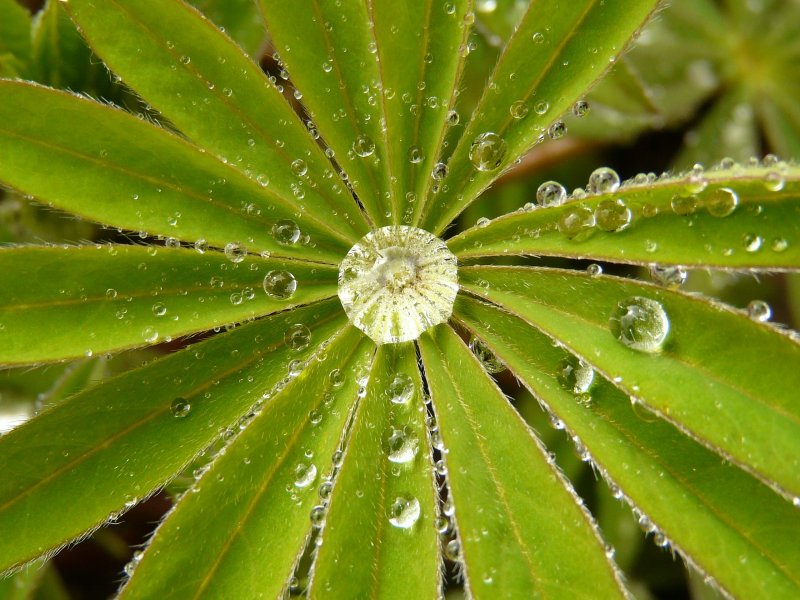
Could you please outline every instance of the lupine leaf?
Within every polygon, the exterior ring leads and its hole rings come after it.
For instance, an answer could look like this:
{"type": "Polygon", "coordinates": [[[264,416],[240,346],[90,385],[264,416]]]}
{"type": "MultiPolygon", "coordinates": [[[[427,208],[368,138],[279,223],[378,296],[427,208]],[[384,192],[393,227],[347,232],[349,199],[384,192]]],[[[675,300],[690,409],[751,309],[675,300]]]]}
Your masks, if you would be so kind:
{"type": "MultiPolygon", "coordinates": [[[[800,412],[794,391],[800,384],[800,371],[786,366],[800,364],[800,344],[771,326],[706,300],[648,284],[606,276],[592,277],[579,272],[550,269],[473,267],[461,269],[461,284],[469,291],[480,294],[530,322],[595,367],[629,396],[681,428],[684,432],[739,464],[788,496],[800,496],[800,412]],[[631,299],[644,298],[660,305],[669,323],[662,346],[654,345],[645,352],[625,345],[610,326],[613,315],[628,315],[631,299]],[[769,362],[758,359],[769,355],[769,362]]],[[[644,313],[644,322],[652,323],[651,313],[644,313]]],[[[633,334],[633,341],[643,339],[633,334]]]]}
{"type": "Polygon", "coordinates": [[[30,60],[31,49],[30,30],[30,16],[24,7],[15,0],[0,0],[0,76],[6,77],[19,75],[24,72],[30,60]]]}
{"type": "Polygon", "coordinates": [[[656,526],[656,538],[683,552],[735,598],[756,598],[769,588],[772,598],[794,598],[800,595],[800,547],[790,541],[800,536],[800,516],[793,506],[732,464],[720,465],[719,457],[660,419],[645,419],[612,384],[596,374],[587,386],[571,378],[569,368],[581,368],[568,352],[553,346],[550,338],[518,318],[463,296],[456,307],[457,318],[484,340],[499,359],[510,368],[566,428],[596,464],[618,486],[616,495],[622,494],[647,517],[641,521],[646,530],[656,526]]]}
{"type": "Polygon", "coordinates": [[[552,463],[543,447],[452,329],[441,325],[419,340],[426,377],[430,386],[434,410],[443,444],[455,521],[459,536],[466,583],[474,598],[518,597],[625,597],[616,570],[607,560],[598,534],[574,493],[552,463]]]}
{"type": "Polygon", "coordinates": [[[241,327],[114,378],[68,399],[0,438],[0,458],[5,472],[0,484],[0,530],[16,543],[0,545],[0,571],[21,565],[103,523],[112,514],[126,509],[165,483],[250,408],[287,376],[289,360],[308,358],[316,349],[316,345],[296,353],[283,338],[294,323],[305,324],[316,340],[328,339],[343,326],[344,318],[336,302],[328,302],[276,315],[241,327]],[[53,498],[70,499],[54,506],[53,498]]]}
{"type": "Polygon", "coordinates": [[[370,5],[366,2],[330,2],[326,0],[310,0],[299,11],[296,3],[288,0],[258,0],[280,62],[288,71],[286,75],[297,88],[299,97],[311,120],[327,146],[333,150],[335,160],[344,171],[374,225],[388,224],[387,212],[390,206],[390,171],[394,158],[387,153],[389,132],[385,132],[383,97],[378,87],[381,77],[376,53],[377,48],[370,15],[370,5]]]}
{"type": "Polygon", "coordinates": [[[311,528],[309,513],[320,500],[316,492],[320,484],[332,477],[330,459],[339,444],[356,398],[358,386],[352,372],[372,357],[373,350],[356,329],[348,328],[329,344],[323,361],[316,361],[267,403],[245,431],[237,435],[181,500],[162,525],[137,566],[133,577],[124,589],[121,598],[276,598],[286,588],[295,563],[305,544],[311,528]],[[203,544],[190,553],[175,553],[172,549],[194,544],[198,531],[203,531],[203,544]],[[341,380],[329,377],[332,369],[340,369],[341,380]]]}
{"type": "Polygon", "coordinates": [[[309,598],[389,597],[414,599],[437,597],[440,587],[439,543],[435,526],[436,510],[430,448],[425,425],[426,412],[414,345],[385,345],[378,348],[369,378],[366,396],[359,402],[345,452],[343,467],[336,480],[329,510],[321,534],[323,541],[313,565],[309,598]],[[407,561],[412,555],[419,565],[411,569],[407,561]]]}
{"type": "Polygon", "coordinates": [[[0,250],[0,364],[22,364],[79,357],[148,344],[237,322],[336,295],[336,271],[328,267],[253,257],[234,264],[221,252],[209,252],[203,255],[193,250],[122,245],[105,246],[100,245],[66,248],[32,247],[0,250]],[[264,279],[269,274],[290,272],[294,276],[297,291],[285,300],[265,294],[264,279]],[[15,280],[28,282],[24,286],[14,285],[15,280]]]}
{"type": "Polygon", "coordinates": [[[498,174],[538,142],[552,124],[567,111],[606,70],[617,55],[621,53],[632,34],[643,25],[657,4],[656,0],[634,0],[624,4],[585,0],[564,4],[554,0],[531,2],[520,24],[504,49],[481,99],[453,153],[447,161],[448,173],[442,182],[440,194],[427,198],[420,226],[438,234],[496,178],[498,174]],[[484,166],[478,171],[470,156],[473,144],[483,134],[495,134],[506,148],[503,152],[487,150],[484,166]]]}
{"type": "Polygon", "coordinates": [[[257,60],[265,45],[266,32],[254,1],[250,0],[191,0],[191,4],[198,8],[205,16],[222,29],[252,57],[257,60]]]}
{"type": "Polygon", "coordinates": [[[449,240],[448,245],[461,261],[486,256],[514,255],[559,256],[646,265],[652,263],[739,269],[797,270],[800,266],[800,170],[782,163],[771,166],[733,169],[706,173],[693,180],[691,175],[629,184],[619,189],[550,207],[519,211],[496,219],[484,227],[473,227],[449,240]],[[615,225],[621,225],[627,218],[618,216],[630,210],[629,223],[617,231],[607,231],[615,225]],[[571,218],[587,226],[577,228],[571,218]],[[735,192],[735,200],[725,190],[735,192]],[[614,204],[619,198],[624,206],[614,204]],[[702,192],[692,193],[705,186],[702,192]]]}
{"type": "Polygon", "coordinates": [[[221,248],[230,242],[240,242],[253,251],[270,250],[275,256],[287,256],[336,263],[349,246],[329,224],[310,218],[302,220],[302,231],[310,235],[316,247],[299,243],[284,245],[277,242],[271,230],[278,221],[296,219],[294,209],[266,188],[166,131],[121,111],[62,92],[20,82],[0,81],[0,178],[23,193],[31,194],[52,205],[115,226],[193,241],[204,238],[211,245],[221,248]],[[60,116],[56,122],[47,117],[54,114],[60,116]]]}
{"type": "Polygon", "coordinates": [[[72,0],[66,5],[70,14],[90,41],[92,47],[118,75],[192,140],[226,161],[229,166],[264,184],[263,193],[277,197],[300,215],[300,221],[312,220],[335,223],[337,227],[328,229],[328,236],[341,237],[354,241],[366,232],[366,225],[346,188],[334,175],[322,151],[275,86],[270,83],[257,65],[234,43],[184,2],[152,0],[94,2],[90,0],[72,0]],[[298,159],[303,166],[290,167],[298,159]],[[306,207],[313,202],[313,211],[306,207]]]}

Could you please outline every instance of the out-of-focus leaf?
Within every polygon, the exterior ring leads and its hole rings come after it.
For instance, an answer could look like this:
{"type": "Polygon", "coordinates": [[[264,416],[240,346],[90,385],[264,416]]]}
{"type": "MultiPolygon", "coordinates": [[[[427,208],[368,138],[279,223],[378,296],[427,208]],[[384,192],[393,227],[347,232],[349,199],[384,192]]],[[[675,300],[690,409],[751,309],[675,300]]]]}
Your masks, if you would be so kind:
{"type": "Polygon", "coordinates": [[[356,398],[358,385],[352,373],[365,366],[374,351],[357,330],[349,328],[329,343],[324,360],[316,361],[267,403],[246,430],[234,438],[183,498],[159,529],[121,595],[125,599],[176,598],[276,598],[286,589],[295,563],[306,543],[311,527],[309,514],[320,501],[316,490],[333,476],[330,458],[339,444],[356,398]],[[203,544],[190,553],[175,552],[174,548],[191,546],[199,531],[203,531],[203,544]],[[341,378],[329,376],[334,368],[341,378]]]}
{"type": "Polygon", "coordinates": [[[651,263],[743,269],[796,270],[800,267],[800,170],[782,163],[764,167],[743,167],[671,178],[635,180],[620,188],[544,208],[530,204],[526,208],[496,219],[487,225],[473,227],[449,240],[448,245],[461,261],[486,256],[520,255],[559,256],[646,265],[651,263]]]}
{"type": "Polygon", "coordinates": [[[241,321],[334,296],[336,292],[336,270],[326,266],[251,257],[234,264],[221,252],[199,253],[193,250],[122,245],[66,248],[30,247],[0,250],[0,364],[22,364],[78,357],[149,344],[241,321]],[[265,293],[265,279],[277,275],[289,281],[290,273],[297,291],[284,299],[265,293]],[[25,280],[25,285],[14,284],[25,280]]]}
{"type": "Polygon", "coordinates": [[[291,207],[290,219],[305,223],[327,224],[325,237],[349,240],[350,244],[366,233],[366,224],[345,185],[339,181],[320,147],[274,85],[269,82],[259,67],[234,43],[194,9],[182,1],[142,0],[136,2],[71,0],[65,6],[97,52],[110,68],[192,140],[226,162],[229,168],[245,174],[273,204],[291,207]]]}
{"type": "Polygon", "coordinates": [[[788,497],[800,497],[800,411],[794,390],[800,386],[800,371],[786,366],[800,364],[800,344],[775,328],[713,302],[644,283],[605,276],[595,277],[573,271],[537,268],[469,267],[459,270],[462,287],[514,312],[591,364],[628,396],[682,429],[686,433],[749,471],[788,497]],[[625,344],[641,344],[647,352],[625,344]]]}
{"type": "Polygon", "coordinates": [[[655,534],[656,543],[680,550],[736,598],[756,598],[767,588],[773,598],[794,598],[800,594],[800,548],[794,541],[800,534],[800,516],[795,508],[764,485],[731,464],[720,466],[719,457],[660,419],[643,420],[622,392],[581,365],[570,353],[552,345],[551,338],[513,316],[471,299],[461,298],[455,314],[476,333],[549,410],[560,427],[566,427],[586,458],[591,460],[616,484],[614,489],[647,516],[640,520],[646,532],[655,534]]]}
{"type": "Polygon", "coordinates": [[[336,479],[330,506],[321,534],[323,541],[313,565],[309,597],[322,599],[331,597],[350,598],[364,597],[435,598],[441,586],[438,536],[435,525],[437,515],[430,449],[425,423],[426,413],[414,344],[384,345],[378,348],[369,378],[366,396],[359,402],[345,453],[341,472],[336,479]],[[413,556],[418,565],[411,569],[408,561],[413,556]]]}
{"type": "Polygon", "coordinates": [[[475,598],[518,597],[625,597],[618,574],[606,557],[597,531],[569,485],[552,464],[545,450],[465,345],[449,326],[440,326],[419,338],[422,358],[444,451],[448,482],[459,546],[449,548],[463,563],[470,596],[475,598]]]}
{"type": "Polygon", "coordinates": [[[30,16],[24,7],[15,0],[0,0],[0,77],[12,77],[20,75],[25,69],[30,59],[31,50],[30,29],[30,16]]]}
{"type": "Polygon", "coordinates": [[[76,394],[0,438],[0,461],[4,466],[4,475],[0,482],[0,529],[14,544],[0,544],[0,572],[21,565],[99,525],[146,497],[177,473],[237,419],[247,419],[246,413],[280,388],[288,375],[291,360],[308,361],[317,349],[316,343],[300,351],[292,349],[293,338],[286,332],[297,323],[308,327],[314,340],[327,340],[343,327],[345,319],[337,302],[325,302],[263,319],[198,344],[76,394]],[[54,505],[53,498],[70,499],[54,505]]]}

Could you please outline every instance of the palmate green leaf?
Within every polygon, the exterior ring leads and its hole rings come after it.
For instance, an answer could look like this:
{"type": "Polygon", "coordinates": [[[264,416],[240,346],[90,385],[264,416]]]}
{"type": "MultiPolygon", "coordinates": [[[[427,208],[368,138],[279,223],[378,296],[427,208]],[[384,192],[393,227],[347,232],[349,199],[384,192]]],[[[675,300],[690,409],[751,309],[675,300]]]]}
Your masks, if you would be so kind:
{"type": "Polygon", "coordinates": [[[482,296],[527,320],[589,363],[631,398],[681,428],[685,432],[754,474],[788,497],[800,497],[800,412],[794,391],[800,383],[800,371],[788,366],[800,364],[800,344],[767,324],[756,322],[747,316],[701,298],[639,282],[605,276],[593,277],[578,272],[549,269],[486,267],[467,267],[460,270],[462,288],[482,296]],[[628,347],[615,337],[609,324],[612,315],[628,306],[631,298],[645,298],[660,304],[669,321],[669,330],[660,352],[648,353],[628,347]]]}
{"type": "Polygon", "coordinates": [[[295,352],[286,331],[296,323],[304,323],[317,343],[340,332],[346,321],[337,302],[329,301],[259,320],[203,342],[88,389],[47,410],[0,439],[0,461],[4,466],[4,476],[0,482],[0,530],[16,543],[0,545],[0,572],[19,566],[74,539],[145,497],[162,485],[215,440],[226,427],[242,417],[246,423],[248,410],[285,384],[291,360],[308,361],[318,345],[295,352]],[[53,498],[68,499],[54,511],[53,498]]]}
{"type": "Polygon", "coordinates": [[[277,221],[297,219],[294,208],[270,190],[168,132],[124,112],[65,93],[21,82],[0,81],[0,179],[23,193],[31,194],[53,206],[102,222],[132,230],[175,237],[189,242],[204,238],[211,246],[222,248],[228,243],[239,242],[252,251],[269,251],[276,257],[293,257],[336,264],[351,244],[336,227],[311,215],[301,220],[302,232],[310,235],[313,244],[279,244],[271,230],[277,221]]]}
{"type": "Polygon", "coordinates": [[[30,29],[30,16],[25,8],[15,0],[0,0],[0,76],[7,77],[15,76],[24,71],[30,59],[31,50],[30,29]]]}
{"type": "Polygon", "coordinates": [[[91,0],[72,0],[65,6],[96,51],[113,71],[180,129],[186,136],[262,186],[264,194],[272,197],[271,201],[292,207],[302,222],[335,223],[336,227],[329,227],[326,236],[355,241],[367,231],[365,223],[345,185],[338,180],[322,150],[275,86],[269,82],[256,63],[212,24],[184,2],[149,0],[95,2],[91,0]]]}
{"type": "Polygon", "coordinates": [[[411,224],[419,204],[417,200],[425,197],[432,182],[431,173],[441,151],[448,114],[454,103],[465,55],[464,48],[471,27],[466,16],[472,5],[470,0],[446,3],[430,0],[418,3],[400,2],[393,0],[368,0],[368,5],[373,33],[377,49],[376,53],[382,90],[378,92],[382,100],[385,118],[386,158],[390,172],[390,204],[393,224],[411,224]]]}
{"type": "Polygon", "coordinates": [[[242,47],[252,57],[257,61],[264,48],[266,37],[266,33],[259,13],[253,0],[191,0],[191,4],[198,8],[202,13],[242,47]]]}
{"type": "Polygon", "coordinates": [[[463,296],[456,306],[457,319],[486,342],[498,358],[529,388],[576,440],[586,458],[590,457],[619,488],[614,489],[646,515],[641,522],[648,531],[656,527],[656,541],[671,544],[736,598],[757,598],[768,588],[771,598],[796,598],[800,593],[800,547],[794,542],[800,535],[800,514],[791,504],[733,465],[720,465],[719,457],[660,419],[643,419],[624,394],[607,381],[596,375],[587,389],[576,396],[574,379],[570,380],[564,370],[577,364],[568,352],[553,346],[550,338],[518,318],[463,296]]]}
{"type": "Polygon", "coordinates": [[[366,394],[357,407],[341,470],[336,480],[330,505],[321,534],[323,542],[313,562],[309,598],[433,598],[439,596],[440,584],[439,540],[435,525],[437,515],[430,447],[425,424],[426,411],[422,396],[422,388],[414,344],[399,345],[385,345],[378,348],[369,378],[366,394]],[[418,566],[410,568],[411,556],[418,566]]]}
{"type": "Polygon", "coordinates": [[[0,364],[10,365],[73,358],[150,344],[283,310],[336,295],[337,271],[329,266],[251,257],[234,264],[221,252],[200,253],[187,249],[146,247],[129,245],[98,245],[60,248],[50,247],[29,247],[0,250],[0,364]],[[292,273],[298,290],[286,300],[265,294],[264,277],[279,272],[292,273]]]}
{"type": "Polygon", "coordinates": [[[616,56],[620,54],[633,33],[644,24],[657,4],[657,0],[635,0],[623,3],[601,2],[597,0],[580,0],[568,3],[548,0],[532,2],[518,27],[503,51],[479,103],[447,163],[448,173],[441,183],[440,193],[426,198],[420,226],[438,235],[507,167],[545,136],[549,126],[565,113],[607,69],[616,56]],[[494,134],[501,139],[485,139],[480,161],[474,153],[473,146],[484,134],[494,134]]]}
{"type": "Polygon", "coordinates": [[[610,598],[625,597],[618,574],[605,556],[601,541],[588,515],[539,442],[483,369],[481,365],[450,327],[441,326],[420,337],[420,347],[448,470],[448,481],[460,543],[460,555],[465,567],[465,581],[473,598],[565,597],[586,598],[595,597],[610,598]]]}
{"type": "Polygon", "coordinates": [[[737,269],[797,270],[800,266],[800,169],[780,163],[770,166],[732,169],[653,180],[635,180],[616,190],[545,208],[530,207],[496,219],[484,227],[473,227],[450,239],[447,245],[461,261],[488,256],[515,255],[558,256],[645,265],[653,263],[737,269]]]}
{"type": "Polygon", "coordinates": [[[277,598],[288,586],[294,565],[306,544],[311,528],[309,513],[320,501],[316,491],[322,483],[331,479],[333,468],[329,460],[339,444],[356,399],[358,384],[352,373],[367,366],[375,349],[355,328],[347,328],[329,343],[324,360],[316,361],[268,402],[244,432],[236,436],[183,498],[161,526],[138,564],[135,559],[135,575],[124,588],[120,598],[277,598]],[[192,553],[175,552],[174,548],[195,547],[192,553]],[[201,546],[194,545],[201,530],[204,538],[201,546]]]}

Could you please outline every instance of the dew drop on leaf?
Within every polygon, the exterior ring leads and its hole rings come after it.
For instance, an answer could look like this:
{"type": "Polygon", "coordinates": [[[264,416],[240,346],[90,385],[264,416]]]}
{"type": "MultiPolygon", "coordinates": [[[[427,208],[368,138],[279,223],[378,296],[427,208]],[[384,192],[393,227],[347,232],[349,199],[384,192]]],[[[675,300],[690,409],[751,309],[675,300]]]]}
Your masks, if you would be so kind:
{"type": "Polygon", "coordinates": [[[419,441],[408,428],[399,429],[391,428],[385,440],[385,447],[389,461],[396,463],[407,463],[414,459],[418,451],[419,441]]]}
{"type": "Polygon", "coordinates": [[[676,215],[683,216],[689,216],[695,212],[699,204],[697,196],[691,195],[686,196],[680,195],[675,195],[671,201],[671,208],[676,215]]]}
{"type": "Polygon", "coordinates": [[[669,332],[670,324],[667,314],[662,305],[657,301],[644,297],[634,296],[618,302],[609,320],[609,324],[612,335],[624,345],[633,349],[649,353],[654,353],[660,350],[669,332]]]}
{"type": "Polygon", "coordinates": [[[394,526],[401,529],[407,529],[412,527],[418,520],[421,512],[419,501],[415,497],[407,496],[399,496],[394,501],[389,511],[389,522],[394,526]]]}
{"type": "Polygon", "coordinates": [[[412,378],[408,375],[404,373],[399,373],[394,376],[387,389],[387,394],[392,403],[397,404],[407,404],[414,394],[414,384],[412,378]]]}
{"type": "Polygon", "coordinates": [[[434,180],[439,181],[443,180],[447,176],[448,170],[447,165],[441,162],[435,164],[431,173],[431,176],[434,180]]]}
{"type": "Polygon", "coordinates": [[[325,509],[322,505],[317,505],[312,508],[310,512],[310,520],[312,527],[317,529],[322,527],[325,517],[325,509]]]}
{"type": "Polygon", "coordinates": [[[557,121],[552,124],[548,130],[548,135],[552,140],[556,140],[562,138],[567,132],[567,128],[566,124],[562,121],[557,121]]]}
{"type": "Polygon", "coordinates": [[[306,163],[303,159],[295,159],[291,164],[291,168],[293,172],[296,176],[301,177],[305,176],[308,170],[306,163]]]}
{"type": "Polygon", "coordinates": [[[514,119],[520,120],[526,117],[529,111],[528,105],[524,101],[520,100],[511,104],[509,108],[509,112],[514,119]]]}
{"type": "Polygon", "coordinates": [[[562,213],[558,223],[558,230],[571,240],[582,241],[590,237],[594,230],[596,222],[594,212],[586,206],[581,205],[567,207],[562,213]]]}
{"type": "Polygon", "coordinates": [[[499,168],[506,154],[507,147],[505,142],[498,134],[491,132],[479,134],[472,142],[469,153],[470,160],[476,169],[484,172],[493,171],[499,168]]]}
{"type": "Polygon", "coordinates": [[[710,215],[721,218],[726,217],[733,213],[738,205],[739,201],[738,195],[731,188],[719,188],[712,191],[706,198],[706,209],[710,215]]]}
{"type": "Polygon", "coordinates": [[[541,184],[538,188],[536,194],[537,203],[542,206],[555,206],[563,203],[566,199],[567,193],[565,187],[556,181],[548,181],[541,184]]]}
{"type": "Polygon", "coordinates": [[[664,266],[652,264],[649,269],[650,277],[654,282],[666,287],[677,288],[681,286],[687,280],[688,273],[684,267],[680,266],[664,266]]]}
{"type": "Polygon", "coordinates": [[[370,156],[375,152],[375,144],[367,135],[359,135],[353,143],[352,148],[356,155],[363,158],[370,156]]]}
{"type": "Polygon", "coordinates": [[[594,380],[594,371],[590,365],[576,356],[572,355],[562,360],[559,365],[558,380],[562,387],[569,392],[573,394],[584,394],[588,392],[594,380]]]}
{"type": "Polygon", "coordinates": [[[174,399],[171,403],[170,407],[170,411],[173,416],[177,418],[181,418],[186,417],[189,413],[191,409],[191,405],[186,399],[178,397],[174,399]]]}
{"type": "Polygon", "coordinates": [[[310,345],[311,335],[309,328],[302,324],[295,324],[288,328],[284,336],[285,343],[293,351],[299,352],[305,349],[310,345]]]}
{"type": "Polygon", "coordinates": [[[283,245],[291,245],[296,244],[299,240],[301,235],[301,231],[299,227],[293,220],[283,219],[275,222],[272,228],[272,234],[276,241],[283,245]]]}
{"type": "Polygon", "coordinates": [[[623,200],[619,198],[615,200],[605,200],[599,203],[595,210],[595,219],[598,228],[608,232],[618,232],[628,228],[632,219],[632,213],[623,200]]]}
{"type": "Polygon", "coordinates": [[[317,469],[314,464],[298,463],[295,468],[295,478],[294,485],[299,488],[306,488],[316,479],[317,473],[317,469]]]}
{"type": "Polygon", "coordinates": [[[247,249],[238,242],[228,242],[224,248],[224,254],[231,262],[238,263],[242,262],[245,258],[247,254],[247,249]]]}
{"type": "Polygon", "coordinates": [[[581,100],[574,104],[572,109],[573,115],[579,118],[584,117],[589,112],[590,108],[589,104],[585,101],[581,100]]]}
{"type": "Polygon", "coordinates": [[[297,289],[297,282],[293,274],[287,271],[281,270],[272,270],[267,273],[263,281],[263,288],[269,297],[280,300],[285,300],[291,298],[297,289]]]}
{"type": "Polygon", "coordinates": [[[770,306],[765,302],[761,300],[753,300],[748,304],[747,309],[748,316],[752,319],[759,322],[765,322],[770,319],[772,312],[770,306]]]}
{"type": "Polygon", "coordinates": [[[620,186],[620,180],[619,176],[613,169],[606,167],[601,167],[591,173],[587,187],[587,191],[593,194],[601,194],[612,193],[618,190],[620,186]]]}

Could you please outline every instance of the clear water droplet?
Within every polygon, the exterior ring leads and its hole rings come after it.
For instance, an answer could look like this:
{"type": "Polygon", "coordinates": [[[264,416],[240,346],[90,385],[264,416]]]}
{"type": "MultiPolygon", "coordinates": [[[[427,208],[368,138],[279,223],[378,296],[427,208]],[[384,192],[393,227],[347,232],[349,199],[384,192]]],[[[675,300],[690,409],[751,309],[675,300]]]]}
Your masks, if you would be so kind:
{"type": "Polygon", "coordinates": [[[414,459],[418,451],[419,445],[419,441],[408,428],[398,429],[392,427],[385,441],[385,447],[388,459],[394,463],[407,463],[414,459]]]}
{"type": "Polygon", "coordinates": [[[564,389],[573,394],[585,394],[589,391],[594,379],[594,371],[590,365],[576,356],[572,355],[561,361],[559,365],[558,378],[559,382],[564,389]]]}
{"type": "Polygon", "coordinates": [[[618,232],[628,228],[632,220],[632,213],[623,200],[619,198],[615,200],[605,200],[599,203],[595,210],[595,218],[597,226],[601,229],[608,232],[618,232]]]}
{"type": "Polygon", "coordinates": [[[412,378],[408,375],[404,373],[399,373],[394,376],[387,389],[387,394],[391,402],[395,404],[407,404],[414,394],[415,388],[412,378]]]}
{"type": "Polygon", "coordinates": [[[739,203],[739,198],[735,191],[729,188],[717,188],[707,195],[705,199],[706,203],[706,208],[709,214],[713,216],[723,218],[728,216],[733,213],[739,203]]]}
{"type": "Polygon", "coordinates": [[[435,164],[433,169],[431,173],[431,176],[434,180],[439,181],[443,180],[447,176],[448,170],[447,165],[441,162],[435,164]]]}
{"type": "Polygon", "coordinates": [[[747,309],[748,316],[752,319],[759,322],[765,322],[770,319],[772,312],[770,306],[765,302],[761,300],[753,300],[748,304],[747,309]]]}
{"type": "Polygon", "coordinates": [[[566,124],[562,121],[557,121],[552,124],[548,130],[548,134],[551,140],[555,140],[559,139],[565,136],[567,132],[567,128],[566,124]]]}
{"type": "Polygon", "coordinates": [[[581,118],[587,115],[590,109],[588,102],[583,100],[576,102],[573,106],[572,111],[574,116],[581,118]]]}
{"type": "Polygon", "coordinates": [[[472,142],[469,153],[470,159],[473,165],[477,170],[486,172],[498,169],[501,165],[506,154],[507,147],[505,142],[498,134],[491,132],[479,134],[472,142]]]}
{"type": "Polygon", "coordinates": [[[302,159],[295,159],[291,164],[291,168],[294,174],[299,177],[303,177],[307,174],[308,168],[304,160],[302,159]]]}
{"type": "Polygon", "coordinates": [[[296,352],[299,352],[306,349],[310,345],[311,337],[311,332],[308,327],[302,324],[295,324],[288,328],[284,336],[285,343],[290,349],[296,352]]]}
{"type": "Polygon", "coordinates": [[[421,512],[420,503],[415,497],[409,496],[399,496],[394,501],[389,511],[389,522],[394,526],[401,529],[406,529],[410,528],[416,523],[420,516],[421,512]]]}
{"type": "Polygon", "coordinates": [[[186,417],[191,411],[191,405],[186,399],[178,397],[180,398],[176,398],[171,402],[170,409],[171,414],[175,417],[180,418],[186,417]]]}
{"type": "Polygon", "coordinates": [[[247,249],[238,242],[230,242],[224,246],[224,254],[231,262],[238,263],[242,262],[245,258],[247,254],[247,249]]]}
{"type": "Polygon", "coordinates": [[[281,270],[272,270],[267,273],[263,281],[263,288],[268,296],[275,299],[284,300],[291,298],[294,294],[297,288],[297,282],[293,274],[287,271],[281,270]]]}
{"type": "Polygon", "coordinates": [[[417,164],[421,163],[424,159],[424,155],[420,147],[416,146],[411,146],[409,149],[409,161],[413,164],[417,164]]]}
{"type": "Polygon", "coordinates": [[[592,263],[587,266],[587,274],[591,277],[597,277],[603,274],[603,270],[601,265],[594,263],[592,263]]]}
{"type": "Polygon", "coordinates": [[[594,231],[595,225],[595,214],[589,207],[582,205],[570,206],[563,211],[558,223],[558,230],[571,240],[582,241],[589,238],[594,231]]]}
{"type": "Polygon", "coordinates": [[[317,467],[312,463],[308,464],[304,463],[300,463],[296,465],[294,473],[295,477],[294,485],[299,488],[306,488],[316,479],[317,473],[317,467]]]}
{"type": "Polygon", "coordinates": [[[363,158],[370,156],[375,152],[375,144],[367,135],[359,135],[353,143],[352,148],[356,155],[363,158]]]}
{"type": "Polygon", "coordinates": [[[674,213],[680,216],[688,216],[694,213],[698,206],[699,202],[697,197],[693,195],[686,196],[676,195],[671,199],[671,207],[674,213]]]}
{"type": "Polygon", "coordinates": [[[589,178],[587,189],[591,194],[603,194],[612,193],[618,190],[620,186],[620,179],[618,174],[613,169],[606,167],[601,167],[592,172],[589,178]]]}
{"type": "Polygon", "coordinates": [[[517,120],[520,120],[526,117],[529,111],[529,108],[526,102],[520,100],[510,104],[509,111],[512,117],[517,120]]]}
{"type": "Polygon", "coordinates": [[[647,353],[654,353],[660,350],[669,332],[670,326],[669,319],[661,303],[653,299],[637,296],[633,296],[618,302],[609,320],[609,324],[612,335],[627,347],[647,353]]]}
{"type": "Polygon", "coordinates": [[[272,226],[272,234],[277,242],[283,245],[291,245],[296,244],[299,240],[301,235],[301,231],[299,227],[294,221],[286,219],[279,220],[272,226]]]}
{"type": "Polygon", "coordinates": [[[565,187],[556,181],[548,181],[541,184],[538,188],[536,194],[537,203],[542,206],[555,206],[561,204],[566,200],[567,194],[565,187]]]}
{"type": "Polygon", "coordinates": [[[650,276],[653,281],[665,287],[676,288],[680,287],[687,280],[688,273],[684,267],[680,266],[663,266],[656,264],[652,264],[649,270],[650,276]]]}

